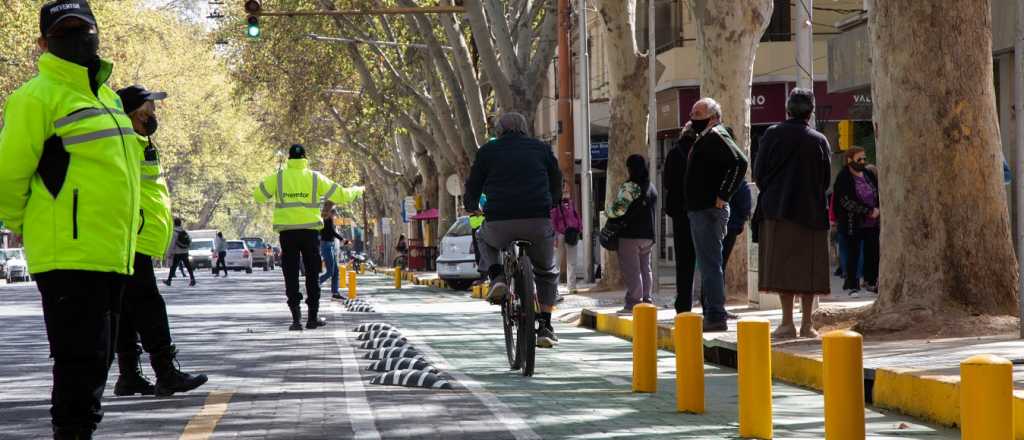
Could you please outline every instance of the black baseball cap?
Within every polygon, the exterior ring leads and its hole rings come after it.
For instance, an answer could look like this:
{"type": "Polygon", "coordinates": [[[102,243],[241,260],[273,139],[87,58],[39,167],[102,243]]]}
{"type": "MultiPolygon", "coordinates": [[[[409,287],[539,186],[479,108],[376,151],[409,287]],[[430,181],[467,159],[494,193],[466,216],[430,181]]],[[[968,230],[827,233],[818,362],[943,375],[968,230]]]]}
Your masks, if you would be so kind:
{"type": "Polygon", "coordinates": [[[303,145],[299,144],[293,144],[289,150],[289,158],[291,159],[306,158],[306,153],[303,145]]]}
{"type": "Polygon", "coordinates": [[[61,21],[67,18],[74,17],[81,19],[91,25],[96,26],[97,22],[92,12],[87,0],[56,0],[43,5],[40,10],[40,32],[44,37],[50,29],[61,21]]]}
{"type": "Polygon", "coordinates": [[[166,99],[167,95],[165,92],[153,92],[140,85],[133,85],[121,89],[116,92],[121,99],[124,106],[124,113],[132,113],[140,107],[147,101],[154,101],[166,99]]]}

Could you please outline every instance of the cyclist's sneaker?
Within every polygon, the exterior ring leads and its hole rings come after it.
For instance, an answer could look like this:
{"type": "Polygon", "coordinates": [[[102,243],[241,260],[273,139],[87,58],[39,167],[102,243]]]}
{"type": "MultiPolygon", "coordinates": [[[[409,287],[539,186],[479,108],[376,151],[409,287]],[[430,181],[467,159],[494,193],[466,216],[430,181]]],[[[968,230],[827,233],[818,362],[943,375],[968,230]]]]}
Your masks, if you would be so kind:
{"type": "Polygon", "coordinates": [[[488,301],[492,304],[500,304],[505,298],[509,291],[508,286],[504,280],[500,278],[496,278],[492,283],[488,295],[488,301]]]}
{"type": "Polygon", "coordinates": [[[558,339],[551,328],[542,327],[538,329],[536,346],[542,348],[552,348],[558,344],[558,339]]]}

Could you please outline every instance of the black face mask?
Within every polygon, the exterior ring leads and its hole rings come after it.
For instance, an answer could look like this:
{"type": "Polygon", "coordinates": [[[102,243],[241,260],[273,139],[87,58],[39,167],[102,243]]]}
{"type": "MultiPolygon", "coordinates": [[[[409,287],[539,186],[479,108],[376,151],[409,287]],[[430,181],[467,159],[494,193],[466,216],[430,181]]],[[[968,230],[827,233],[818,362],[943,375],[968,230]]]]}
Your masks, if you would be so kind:
{"type": "Polygon", "coordinates": [[[691,126],[695,133],[699,134],[703,132],[708,126],[710,122],[710,118],[701,120],[693,119],[690,120],[691,126]]]}
{"type": "Polygon", "coordinates": [[[851,163],[851,167],[855,170],[861,172],[865,171],[867,166],[866,163],[862,162],[853,162],[855,163],[851,163]]]}
{"type": "Polygon", "coordinates": [[[60,58],[87,68],[99,60],[98,54],[99,40],[98,34],[89,32],[88,29],[80,29],[70,30],[61,36],[50,36],[46,37],[48,49],[51,53],[60,58]]]}
{"type": "Polygon", "coordinates": [[[143,122],[144,127],[146,131],[145,136],[151,136],[157,131],[158,127],[158,122],[156,116],[150,116],[147,120],[143,122]]]}

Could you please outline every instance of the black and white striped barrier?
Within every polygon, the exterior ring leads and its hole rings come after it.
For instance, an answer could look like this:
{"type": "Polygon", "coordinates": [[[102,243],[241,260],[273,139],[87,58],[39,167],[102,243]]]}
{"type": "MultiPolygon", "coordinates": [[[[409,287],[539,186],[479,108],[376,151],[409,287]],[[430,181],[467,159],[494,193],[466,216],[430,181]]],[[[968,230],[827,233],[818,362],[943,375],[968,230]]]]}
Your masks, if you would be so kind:
{"type": "Polygon", "coordinates": [[[377,322],[379,323],[363,323],[356,327],[353,331],[363,333],[361,332],[381,331],[395,329],[391,324],[383,323],[377,322]]]}
{"type": "Polygon", "coordinates": [[[348,307],[348,312],[365,313],[374,313],[375,309],[370,305],[366,304],[358,305],[348,307]]]}
{"type": "Polygon", "coordinates": [[[410,387],[415,387],[439,389],[453,389],[450,382],[436,374],[420,370],[395,370],[375,377],[371,379],[370,383],[380,385],[392,385],[410,387]]]}
{"type": "Polygon", "coordinates": [[[422,358],[390,358],[372,362],[366,369],[370,371],[385,372],[396,370],[409,369],[421,370],[434,373],[439,373],[438,369],[422,358]]]}
{"type": "Polygon", "coordinates": [[[402,347],[407,346],[408,342],[405,338],[380,338],[378,339],[368,340],[361,343],[359,347],[361,349],[373,349],[397,347],[402,347]]]}
{"type": "Polygon", "coordinates": [[[369,352],[364,355],[364,359],[377,360],[391,358],[414,358],[421,355],[418,351],[411,347],[404,347],[380,348],[369,352]]]}
{"type": "Polygon", "coordinates": [[[390,330],[370,332],[364,333],[358,336],[356,340],[363,341],[384,338],[389,338],[396,339],[403,338],[400,332],[394,329],[390,330]]]}
{"type": "Polygon", "coordinates": [[[345,299],[341,301],[343,305],[348,306],[356,305],[369,304],[369,303],[361,299],[345,299]]]}

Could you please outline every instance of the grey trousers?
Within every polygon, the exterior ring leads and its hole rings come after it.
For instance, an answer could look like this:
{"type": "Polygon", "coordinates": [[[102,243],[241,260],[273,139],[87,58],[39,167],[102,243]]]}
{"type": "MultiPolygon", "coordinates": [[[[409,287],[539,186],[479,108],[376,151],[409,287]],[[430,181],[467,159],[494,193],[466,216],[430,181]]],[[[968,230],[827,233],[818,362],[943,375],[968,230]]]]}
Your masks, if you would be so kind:
{"type": "Polygon", "coordinates": [[[556,255],[554,243],[555,233],[549,218],[534,218],[494,221],[486,221],[478,231],[478,245],[481,259],[480,270],[493,276],[502,263],[499,251],[515,240],[529,240],[532,244],[527,254],[532,262],[538,300],[543,305],[550,306],[555,304],[559,271],[556,262],[556,255]]]}
{"type": "Polygon", "coordinates": [[[618,259],[624,283],[626,287],[625,307],[629,309],[645,300],[653,302],[651,294],[652,288],[651,253],[654,243],[652,239],[637,239],[619,238],[618,259]]]}

